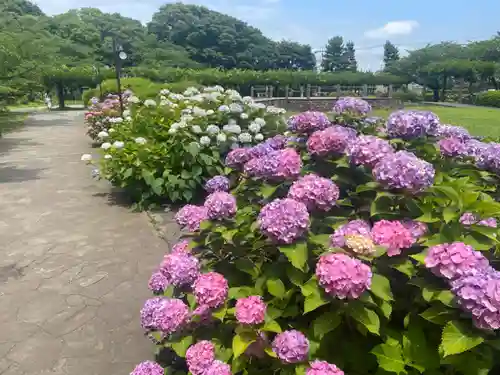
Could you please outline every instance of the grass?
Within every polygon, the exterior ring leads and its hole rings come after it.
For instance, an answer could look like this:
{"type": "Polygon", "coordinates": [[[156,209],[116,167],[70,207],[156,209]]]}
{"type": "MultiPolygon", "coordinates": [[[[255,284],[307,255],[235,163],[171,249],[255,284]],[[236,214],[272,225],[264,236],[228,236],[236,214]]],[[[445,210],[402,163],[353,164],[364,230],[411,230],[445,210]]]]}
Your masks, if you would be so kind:
{"type": "Polygon", "coordinates": [[[12,131],[22,126],[26,118],[26,114],[20,113],[4,112],[0,112],[0,139],[2,135],[10,131],[12,131]]]}

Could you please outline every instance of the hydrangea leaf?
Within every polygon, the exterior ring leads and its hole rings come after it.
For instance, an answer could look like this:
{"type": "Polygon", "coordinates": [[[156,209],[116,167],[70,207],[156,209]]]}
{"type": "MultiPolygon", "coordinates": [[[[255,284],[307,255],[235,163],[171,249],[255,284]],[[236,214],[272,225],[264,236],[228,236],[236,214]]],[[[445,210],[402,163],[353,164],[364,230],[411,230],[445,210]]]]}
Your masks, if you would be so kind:
{"type": "Polygon", "coordinates": [[[288,259],[293,266],[305,272],[308,270],[307,259],[308,261],[308,252],[307,243],[303,242],[300,242],[293,245],[287,246],[282,246],[279,248],[280,252],[284,254],[288,259]]]}
{"type": "Polygon", "coordinates": [[[371,286],[371,292],[376,296],[380,298],[385,301],[390,301],[394,300],[389,280],[384,276],[377,273],[373,273],[372,277],[371,286]]]}
{"type": "Polygon", "coordinates": [[[422,373],[427,369],[434,369],[439,368],[440,361],[437,349],[437,347],[432,347],[431,343],[427,341],[424,329],[413,316],[406,332],[403,335],[403,347],[404,357],[407,364],[413,367],[422,373]]]}
{"type": "Polygon", "coordinates": [[[367,308],[361,303],[351,303],[349,306],[349,312],[350,316],[361,324],[370,332],[379,336],[380,332],[380,320],[378,316],[374,311],[367,308]]]}
{"type": "Polygon", "coordinates": [[[451,311],[441,304],[435,304],[423,312],[419,314],[422,318],[432,323],[440,325],[444,325],[450,321],[450,317],[453,315],[451,311]]]}
{"type": "Polygon", "coordinates": [[[255,342],[255,337],[254,335],[247,332],[243,332],[240,334],[238,334],[233,337],[232,346],[233,354],[235,359],[242,355],[248,347],[248,346],[254,342],[255,342]]]}
{"type": "Polygon", "coordinates": [[[169,340],[169,344],[173,351],[174,350],[177,355],[181,357],[185,357],[186,352],[189,347],[193,342],[193,337],[191,335],[180,338],[176,341],[169,340]]]}
{"type": "Polygon", "coordinates": [[[321,315],[313,321],[313,329],[314,337],[320,340],[327,334],[335,329],[341,322],[341,315],[337,312],[328,311],[321,315]]]}
{"type": "Polygon", "coordinates": [[[266,282],[268,292],[272,295],[281,299],[284,297],[285,293],[285,287],[282,281],[278,279],[268,279],[266,282]]]}
{"type": "Polygon", "coordinates": [[[406,374],[405,366],[405,362],[403,358],[403,354],[401,346],[399,343],[384,343],[376,346],[372,349],[371,353],[376,356],[380,368],[387,371],[398,374],[406,374]]]}
{"type": "Polygon", "coordinates": [[[444,357],[465,352],[479,345],[484,342],[484,338],[480,335],[469,330],[461,323],[457,321],[451,321],[443,328],[442,338],[440,348],[443,352],[444,357]]]}

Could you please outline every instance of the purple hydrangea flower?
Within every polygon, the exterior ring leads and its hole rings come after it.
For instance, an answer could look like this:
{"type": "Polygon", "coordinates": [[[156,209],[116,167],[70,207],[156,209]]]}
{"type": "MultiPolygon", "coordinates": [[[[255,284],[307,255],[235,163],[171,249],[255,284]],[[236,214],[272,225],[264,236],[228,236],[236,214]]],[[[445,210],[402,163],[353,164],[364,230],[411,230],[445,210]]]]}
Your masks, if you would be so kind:
{"type": "Polygon", "coordinates": [[[404,219],[401,223],[405,228],[409,230],[411,234],[415,241],[427,233],[428,229],[426,224],[424,223],[408,219],[404,219]]]}
{"type": "Polygon", "coordinates": [[[391,113],[389,116],[386,124],[387,132],[391,137],[397,137],[405,139],[409,139],[421,137],[427,135],[434,135],[437,131],[439,124],[439,118],[434,113],[425,111],[410,111],[402,110],[391,113]]]}
{"type": "Polygon", "coordinates": [[[316,360],[312,362],[311,362],[309,367],[306,371],[306,375],[344,375],[344,372],[335,365],[329,363],[325,361],[316,360]]]}
{"type": "Polygon", "coordinates": [[[358,235],[366,237],[371,239],[371,227],[369,223],[363,220],[357,219],[358,220],[353,220],[339,227],[335,230],[333,234],[330,238],[330,243],[332,247],[336,247],[343,248],[345,245],[345,237],[348,235],[358,235]]]}
{"type": "Polygon", "coordinates": [[[227,192],[228,191],[230,187],[230,183],[228,178],[224,176],[220,175],[218,175],[208,180],[205,185],[205,190],[210,193],[216,192],[219,191],[227,192]]]}
{"type": "Polygon", "coordinates": [[[466,145],[461,139],[454,137],[449,137],[447,138],[441,139],[438,143],[440,151],[443,156],[454,157],[466,155],[467,149],[466,145]]]}
{"type": "Polygon", "coordinates": [[[168,278],[163,275],[160,271],[157,271],[152,274],[148,283],[148,286],[151,291],[155,293],[160,293],[164,291],[168,286],[170,283],[168,278]]]}
{"type": "Polygon", "coordinates": [[[312,155],[324,156],[331,155],[340,155],[344,153],[349,143],[355,139],[356,135],[355,131],[352,129],[340,126],[333,126],[323,130],[314,132],[307,141],[307,146],[308,152],[312,155]]]}
{"type": "Polygon", "coordinates": [[[373,170],[373,175],[377,182],[390,189],[404,189],[407,191],[416,193],[422,191],[431,186],[434,180],[435,172],[434,167],[430,163],[418,158],[412,153],[404,151],[399,151],[395,153],[387,155],[377,163],[373,170]]]}
{"type": "Polygon", "coordinates": [[[364,165],[372,168],[385,156],[394,153],[394,149],[387,141],[377,137],[368,135],[361,135],[348,144],[346,151],[350,161],[356,165],[364,165]]]}
{"type": "Polygon", "coordinates": [[[341,299],[358,299],[366,290],[370,289],[372,274],[370,267],[358,260],[342,253],[328,253],[320,257],[316,266],[316,275],[320,286],[324,288],[325,292],[331,296],[341,299]]]}
{"type": "Polygon", "coordinates": [[[308,174],[293,183],[288,193],[288,197],[300,202],[304,203],[309,210],[314,210],[329,211],[335,204],[339,197],[339,189],[335,183],[331,180],[314,174],[308,174]]]}
{"type": "Polygon", "coordinates": [[[287,149],[273,151],[268,154],[261,157],[250,160],[244,167],[245,173],[252,177],[254,177],[271,180],[278,180],[294,179],[298,177],[302,168],[302,161],[297,151],[291,148],[285,148],[287,149]]]}
{"type": "Polygon", "coordinates": [[[326,114],[322,112],[307,111],[307,112],[300,113],[292,116],[288,119],[288,129],[294,132],[299,133],[311,133],[318,130],[322,130],[328,127],[331,123],[326,114]]]}
{"type": "Polygon", "coordinates": [[[231,368],[229,365],[221,361],[217,360],[216,360],[212,362],[212,363],[206,370],[203,375],[232,375],[231,368]]]}
{"type": "Polygon", "coordinates": [[[487,143],[482,142],[475,139],[470,139],[465,141],[465,149],[466,147],[465,155],[475,158],[476,160],[480,159],[480,157],[485,150],[489,147],[489,144],[487,143]]]}
{"type": "Polygon", "coordinates": [[[250,160],[251,156],[249,152],[249,148],[237,148],[231,151],[230,151],[226,157],[225,162],[226,165],[232,168],[239,168],[243,166],[244,164],[250,160]]]}
{"type": "Polygon", "coordinates": [[[189,253],[190,251],[189,241],[187,240],[182,240],[177,243],[173,245],[171,252],[174,253],[189,253]]]}
{"type": "Polygon", "coordinates": [[[497,220],[494,218],[486,218],[488,219],[481,220],[478,222],[478,226],[479,225],[485,226],[493,228],[497,228],[497,220]]]}
{"type": "Polygon", "coordinates": [[[188,367],[189,371],[194,375],[202,375],[209,366],[214,362],[215,358],[215,346],[209,341],[204,340],[198,342],[187,349],[186,354],[186,360],[188,367]]]}
{"type": "Polygon", "coordinates": [[[175,216],[176,222],[182,227],[192,232],[199,230],[200,224],[203,221],[208,219],[208,215],[206,207],[200,206],[191,205],[187,204],[179,210],[175,216]]]}
{"type": "Polygon", "coordinates": [[[467,226],[475,224],[494,228],[497,228],[497,220],[494,218],[489,218],[481,220],[474,214],[469,212],[466,212],[460,217],[459,222],[464,225],[468,225],[467,226]]]}
{"type": "Polygon", "coordinates": [[[217,308],[224,304],[228,294],[228,283],[224,276],[216,272],[208,272],[199,276],[194,283],[193,288],[196,300],[199,305],[205,305],[211,308],[217,308]]]}
{"type": "Polygon", "coordinates": [[[171,252],[173,253],[166,254],[160,266],[160,271],[173,286],[183,286],[190,285],[195,281],[199,274],[200,265],[198,259],[189,253],[183,252],[171,252]]]}
{"type": "Polygon", "coordinates": [[[183,328],[188,322],[190,315],[188,306],[180,299],[163,298],[162,302],[157,307],[153,312],[152,320],[154,329],[159,330],[167,334],[173,333],[183,328]]]}
{"type": "Polygon", "coordinates": [[[248,150],[249,155],[251,159],[258,158],[266,155],[274,151],[276,151],[271,145],[265,142],[264,143],[260,143],[254,146],[248,150]]]}
{"type": "Polygon", "coordinates": [[[434,135],[441,138],[445,138],[452,137],[460,139],[463,141],[467,140],[471,138],[471,136],[468,131],[464,128],[463,127],[444,124],[439,124],[436,129],[436,131],[434,135]]]}
{"type": "Polygon", "coordinates": [[[154,311],[159,308],[165,299],[161,297],[154,297],[156,298],[151,298],[146,301],[143,307],[140,312],[141,324],[142,328],[149,330],[156,329],[153,318],[154,311]]]}
{"type": "Polygon", "coordinates": [[[279,243],[290,244],[302,235],[306,231],[309,226],[309,214],[306,206],[302,203],[289,198],[277,199],[264,206],[261,210],[258,218],[258,222],[261,232],[273,241],[279,243]]]}
{"type": "Polygon", "coordinates": [[[446,279],[451,280],[487,269],[489,266],[488,260],[479,252],[474,250],[472,247],[461,242],[456,242],[449,244],[442,244],[431,247],[425,259],[425,266],[435,274],[446,279]]]}
{"type": "Polygon", "coordinates": [[[229,218],[235,215],[237,209],[236,200],[234,196],[226,192],[219,191],[211,194],[207,197],[205,201],[204,206],[207,210],[207,214],[210,219],[220,219],[229,218]]]}
{"type": "Polygon", "coordinates": [[[272,350],[283,363],[296,363],[304,361],[307,359],[309,350],[309,342],[306,336],[302,333],[296,330],[290,330],[279,334],[275,338],[272,344],[272,350]]]}
{"type": "Polygon", "coordinates": [[[265,143],[272,147],[275,150],[279,150],[285,148],[288,141],[288,139],[285,135],[278,134],[273,137],[266,140],[265,143]]]}
{"type": "Polygon", "coordinates": [[[339,114],[348,113],[365,116],[372,111],[371,105],[366,101],[362,99],[354,97],[341,97],[336,101],[334,106],[333,111],[339,114]]]}
{"type": "Polygon", "coordinates": [[[150,361],[146,361],[137,365],[131,373],[130,375],[164,375],[164,369],[158,364],[154,362],[150,361]]]}
{"type": "Polygon", "coordinates": [[[250,325],[263,323],[265,319],[265,315],[267,307],[263,300],[261,296],[250,296],[245,298],[241,298],[237,300],[235,308],[235,314],[237,321],[241,324],[246,324],[250,325]]]}
{"type": "Polygon", "coordinates": [[[491,143],[483,150],[479,152],[481,153],[477,156],[476,160],[478,167],[488,170],[495,173],[500,173],[500,144],[491,143]]]}

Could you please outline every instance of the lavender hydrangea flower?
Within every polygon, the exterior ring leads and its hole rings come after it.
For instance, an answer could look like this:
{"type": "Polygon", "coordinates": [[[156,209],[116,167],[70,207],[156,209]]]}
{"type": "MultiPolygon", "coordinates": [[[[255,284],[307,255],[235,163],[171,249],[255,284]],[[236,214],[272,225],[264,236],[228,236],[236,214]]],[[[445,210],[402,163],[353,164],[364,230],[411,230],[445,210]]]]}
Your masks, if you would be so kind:
{"type": "Polygon", "coordinates": [[[370,267],[357,259],[349,257],[348,255],[341,253],[328,253],[320,257],[316,266],[316,275],[320,286],[324,288],[325,292],[331,296],[341,299],[358,299],[366,290],[370,289],[372,274],[370,267]]]}
{"type": "Polygon", "coordinates": [[[273,151],[268,154],[261,157],[250,160],[244,167],[245,173],[252,177],[279,181],[281,180],[294,179],[298,177],[302,168],[302,161],[297,151],[291,148],[284,148],[286,149],[273,151]]]}
{"type": "Polygon", "coordinates": [[[331,155],[342,155],[349,143],[355,139],[356,134],[355,130],[340,126],[333,126],[323,130],[314,132],[307,141],[307,146],[308,152],[312,155],[324,156],[331,155]]]}
{"type": "Polygon", "coordinates": [[[335,204],[339,197],[339,189],[335,183],[331,180],[314,174],[308,174],[293,183],[288,193],[288,197],[297,201],[304,203],[309,210],[329,211],[335,204]]]}
{"type": "Polygon", "coordinates": [[[226,165],[232,168],[239,168],[243,166],[244,164],[250,160],[251,156],[248,148],[236,148],[229,152],[227,156],[226,155],[225,163],[226,165]]]}
{"type": "Polygon", "coordinates": [[[480,160],[480,158],[482,154],[489,146],[489,144],[487,143],[482,142],[475,139],[470,139],[465,141],[465,149],[466,147],[465,155],[476,159],[476,161],[480,160]]]}
{"type": "Polygon", "coordinates": [[[227,192],[228,191],[230,187],[230,183],[228,178],[224,176],[220,175],[218,175],[208,180],[205,185],[205,190],[210,193],[221,191],[227,192]]]}
{"type": "Polygon", "coordinates": [[[205,305],[211,308],[217,308],[224,304],[228,293],[228,283],[224,276],[216,272],[208,272],[199,276],[194,283],[193,289],[196,300],[199,305],[205,305]]]}
{"type": "Polygon", "coordinates": [[[231,368],[229,365],[221,361],[217,360],[216,360],[212,362],[212,363],[206,370],[203,374],[204,375],[232,375],[231,368]]]}
{"type": "Polygon", "coordinates": [[[496,173],[500,173],[500,144],[490,143],[485,149],[480,152],[476,159],[477,166],[483,169],[486,169],[492,172],[496,173]]]}
{"type": "Polygon", "coordinates": [[[160,267],[160,271],[173,286],[183,286],[190,285],[195,281],[199,274],[199,269],[200,267],[198,259],[189,253],[183,252],[175,252],[165,255],[160,267]]]}
{"type": "Polygon", "coordinates": [[[258,158],[266,155],[274,151],[276,151],[271,145],[265,142],[256,145],[247,150],[249,154],[251,159],[258,158]]]}
{"type": "Polygon", "coordinates": [[[362,99],[354,97],[341,97],[336,101],[334,106],[333,111],[339,114],[348,113],[364,116],[371,112],[372,108],[370,104],[366,101],[362,99]]]}
{"type": "Polygon", "coordinates": [[[489,218],[481,220],[474,214],[470,212],[466,212],[460,217],[459,222],[462,224],[467,226],[475,224],[488,227],[497,228],[497,220],[494,218],[489,218]]]}
{"type": "Polygon", "coordinates": [[[210,219],[222,219],[229,218],[235,215],[236,211],[237,211],[236,200],[234,196],[226,192],[219,191],[211,194],[207,197],[205,201],[204,206],[207,210],[207,214],[210,219]]]}
{"type": "Polygon", "coordinates": [[[310,133],[318,130],[322,130],[328,127],[331,123],[326,114],[320,112],[309,111],[301,113],[291,116],[288,120],[288,129],[294,132],[299,133],[310,133]]]}
{"type": "Polygon", "coordinates": [[[302,203],[289,198],[277,199],[264,206],[261,210],[258,218],[258,222],[261,232],[273,241],[279,243],[290,244],[302,235],[306,231],[309,226],[309,214],[306,206],[302,203]]]}
{"type": "Polygon", "coordinates": [[[373,170],[373,175],[377,182],[390,189],[402,189],[414,193],[422,191],[431,186],[434,180],[435,172],[434,167],[430,163],[418,158],[412,153],[404,151],[399,151],[395,153],[387,155],[377,163],[373,170]]]}
{"type": "Polygon", "coordinates": [[[425,259],[425,266],[438,276],[442,277],[449,280],[453,280],[457,278],[475,273],[475,272],[487,269],[489,266],[488,260],[479,252],[474,250],[472,247],[461,242],[455,242],[450,244],[442,244],[431,247],[425,259]]]}
{"type": "Polygon", "coordinates": [[[428,229],[426,224],[418,221],[408,219],[404,219],[401,223],[406,229],[408,229],[415,241],[427,233],[428,229]]]}
{"type": "Polygon", "coordinates": [[[189,371],[194,375],[202,375],[209,366],[214,362],[215,358],[215,346],[209,341],[203,340],[189,347],[186,352],[186,360],[188,367],[189,371]]]}
{"type": "Polygon", "coordinates": [[[373,168],[384,156],[394,153],[394,149],[387,141],[377,137],[368,135],[362,135],[352,140],[347,147],[346,151],[350,161],[356,165],[361,165],[373,168]]]}
{"type": "Polygon", "coordinates": [[[434,135],[441,138],[446,138],[450,137],[457,138],[463,141],[467,140],[471,138],[471,136],[468,131],[464,128],[463,127],[444,124],[439,124],[436,129],[436,131],[434,135]]]}
{"type": "Polygon", "coordinates": [[[497,228],[497,220],[494,218],[486,218],[488,219],[481,220],[478,222],[478,226],[479,225],[485,226],[493,228],[497,228]]]}
{"type": "Polygon", "coordinates": [[[433,135],[436,133],[439,123],[439,118],[434,113],[425,111],[410,111],[402,110],[391,113],[388,118],[386,123],[387,133],[392,137],[397,137],[405,139],[409,139],[421,137],[427,135],[433,135]]]}
{"type": "Polygon", "coordinates": [[[154,362],[150,361],[146,361],[137,365],[134,369],[130,374],[131,375],[163,375],[164,373],[164,369],[158,364],[154,362]]]}
{"type": "Polygon", "coordinates": [[[334,232],[332,236],[330,236],[330,241],[331,247],[336,247],[343,248],[345,245],[345,237],[348,235],[358,235],[366,237],[371,239],[371,227],[369,223],[363,220],[357,219],[349,222],[337,228],[334,232]]]}
{"type": "Polygon", "coordinates": [[[147,299],[143,307],[140,312],[141,324],[142,328],[149,330],[156,328],[154,324],[153,315],[155,310],[159,308],[164,301],[164,298],[159,297],[147,299]]]}
{"type": "Polygon", "coordinates": [[[203,221],[208,219],[208,213],[206,208],[202,206],[197,206],[188,204],[183,207],[179,210],[175,216],[176,222],[182,227],[192,232],[199,230],[200,224],[203,221]]]}
{"type": "Polygon", "coordinates": [[[155,271],[151,276],[149,280],[148,285],[149,289],[154,293],[161,293],[167,288],[170,283],[168,278],[163,275],[160,271],[155,271]]]}
{"type": "Polygon", "coordinates": [[[344,375],[344,372],[335,365],[329,363],[325,361],[316,360],[312,362],[311,362],[309,367],[306,371],[306,375],[344,375]]]}
{"type": "Polygon", "coordinates": [[[439,149],[442,155],[449,157],[454,157],[466,155],[467,149],[466,145],[461,139],[454,137],[450,137],[442,139],[438,142],[439,149]]]}
{"type": "Polygon", "coordinates": [[[186,253],[190,252],[189,240],[182,240],[177,243],[173,245],[171,252],[174,253],[186,253]]]}
{"type": "Polygon", "coordinates": [[[309,352],[309,342],[306,336],[302,333],[296,330],[291,330],[278,334],[275,338],[272,344],[272,350],[283,363],[298,363],[306,360],[309,352]]]}
{"type": "Polygon", "coordinates": [[[183,328],[188,322],[190,315],[188,306],[180,299],[176,299],[164,298],[162,302],[157,307],[153,312],[152,320],[154,328],[168,334],[173,333],[183,328]]]}
{"type": "Polygon", "coordinates": [[[265,315],[267,308],[266,304],[263,301],[261,296],[250,296],[245,298],[241,298],[237,300],[235,308],[235,314],[237,321],[241,324],[246,324],[251,325],[263,323],[265,319],[265,315]]]}
{"type": "Polygon", "coordinates": [[[279,150],[285,148],[286,145],[288,141],[288,139],[285,135],[278,134],[273,137],[266,140],[265,143],[275,150],[279,150]]]}

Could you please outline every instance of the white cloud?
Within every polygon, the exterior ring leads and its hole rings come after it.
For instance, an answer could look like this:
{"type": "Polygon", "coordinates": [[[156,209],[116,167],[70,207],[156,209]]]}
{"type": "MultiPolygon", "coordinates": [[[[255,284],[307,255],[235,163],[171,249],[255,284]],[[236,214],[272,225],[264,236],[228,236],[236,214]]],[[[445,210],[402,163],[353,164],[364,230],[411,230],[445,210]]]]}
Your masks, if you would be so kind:
{"type": "Polygon", "coordinates": [[[419,25],[418,21],[412,20],[405,20],[401,21],[393,21],[386,23],[383,27],[366,31],[365,34],[366,37],[376,39],[381,39],[392,36],[401,35],[407,35],[412,33],[419,25]]]}

